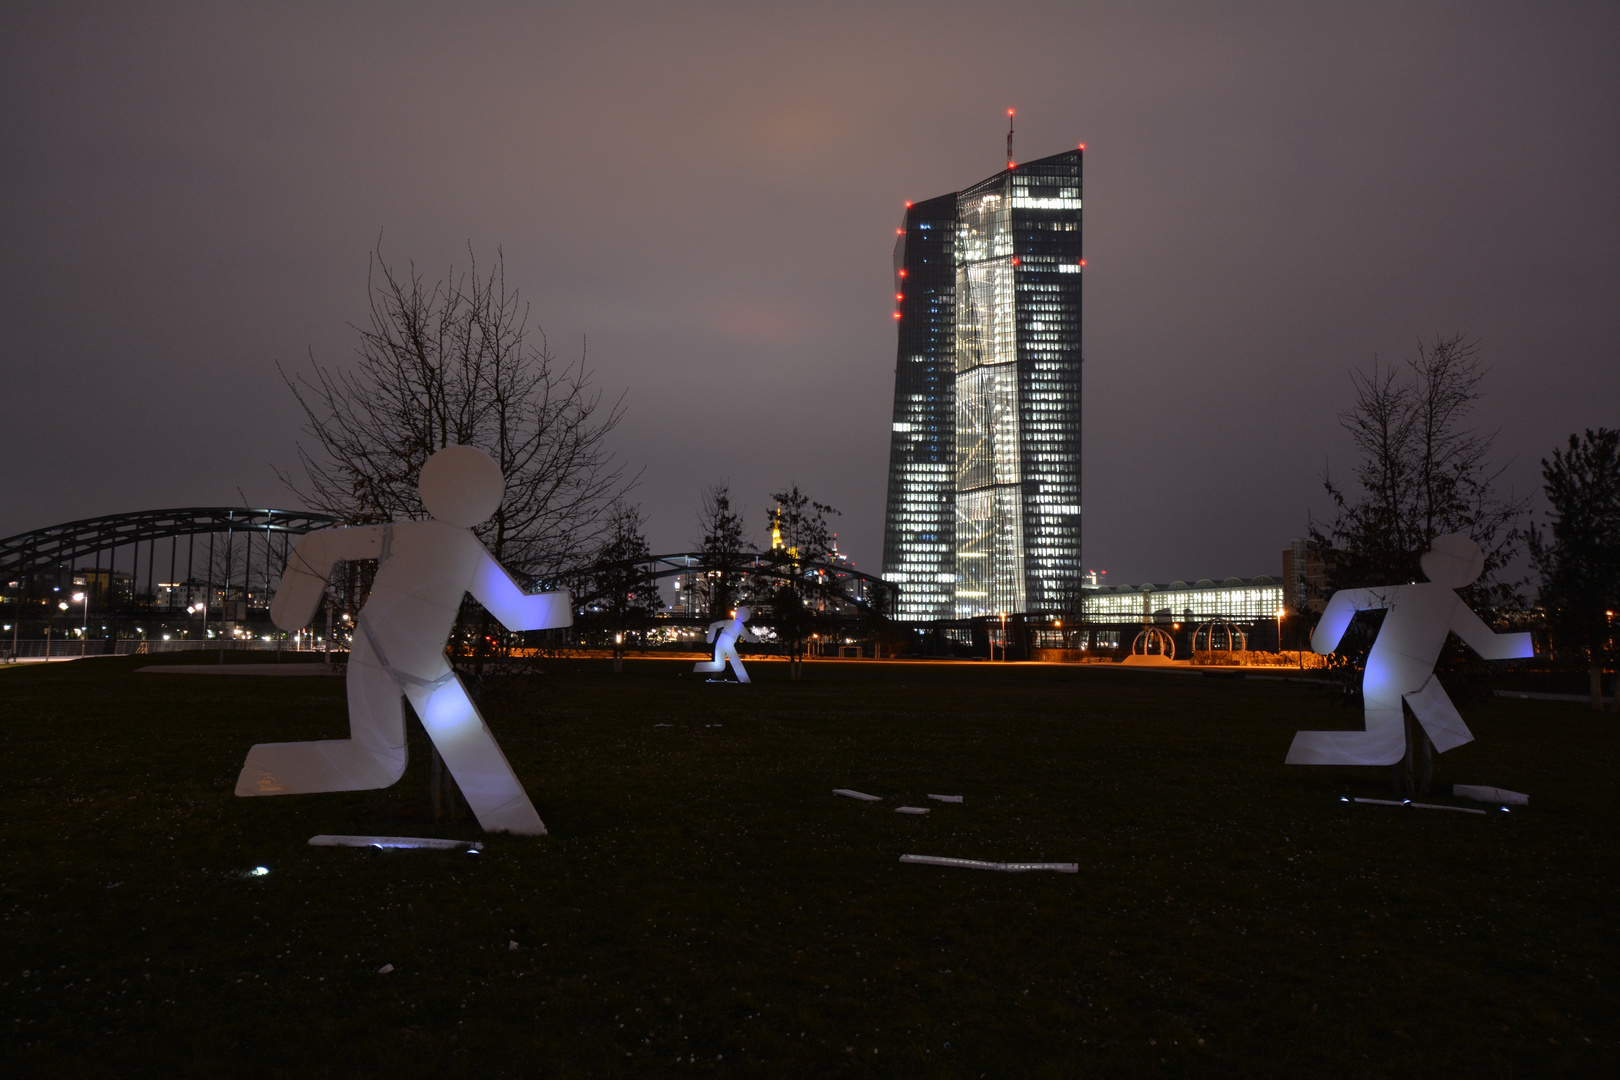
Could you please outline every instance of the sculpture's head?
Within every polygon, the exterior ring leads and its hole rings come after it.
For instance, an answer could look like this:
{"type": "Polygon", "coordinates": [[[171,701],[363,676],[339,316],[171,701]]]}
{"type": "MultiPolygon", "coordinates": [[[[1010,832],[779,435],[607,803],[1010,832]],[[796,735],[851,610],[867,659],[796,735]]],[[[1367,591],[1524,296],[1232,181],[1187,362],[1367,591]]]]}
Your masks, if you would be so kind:
{"type": "Polygon", "coordinates": [[[740,606],[736,609],[735,618],[741,622],[747,622],[751,615],[751,610],[745,606],[740,606]]]}
{"type": "Polygon", "coordinates": [[[1453,589],[1461,588],[1477,580],[1484,568],[1484,554],[1477,544],[1466,534],[1454,533],[1435,537],[1431,549],[1420,558],[1421,569],[1431,582],[1453,589]]]}
{"type": "Polygon", "coordinates": [[[477,526],[487,520],[499,506],[504,494],[505,480],[498,466],[487,454],[471,446],[456,445],[447,447],[433,454],[424,465],[419,476],[419,491],[423,504],[432,517],[447,524],[465,528],[477,526]]]}

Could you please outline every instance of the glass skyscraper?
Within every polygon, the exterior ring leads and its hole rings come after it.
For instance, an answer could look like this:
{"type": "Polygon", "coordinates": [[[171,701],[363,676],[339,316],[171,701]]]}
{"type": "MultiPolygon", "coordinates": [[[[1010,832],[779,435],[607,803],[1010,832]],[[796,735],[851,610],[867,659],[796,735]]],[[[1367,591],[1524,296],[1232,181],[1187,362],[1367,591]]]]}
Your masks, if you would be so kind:
{"type": "Polygon", "coordinates": [[[899,585],[901,619],[941,619],[1061,609],[1064,585],[1080,580],[1081,252],[1082,153],[1078,150],[1011,167],[959,193],[908,206],[894,253],[898,345],[883,576],[899,585]]]}

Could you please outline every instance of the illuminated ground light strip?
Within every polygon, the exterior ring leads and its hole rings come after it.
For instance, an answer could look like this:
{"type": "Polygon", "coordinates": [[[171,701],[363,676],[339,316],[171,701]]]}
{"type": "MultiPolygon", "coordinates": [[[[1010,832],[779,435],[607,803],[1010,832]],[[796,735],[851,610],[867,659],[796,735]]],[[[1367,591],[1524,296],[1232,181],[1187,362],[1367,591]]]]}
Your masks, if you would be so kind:
{"type": "Polygon", "coordinates": [[[900,857],[900,862],[941,866],[990,870],[1014,873],[1034,871],[1051,871],[1074,874],[1078,873],[1078,863],[1040,862],[996,862],[933,856],[905,854],[900,857]]]}
{"type": "MultiPolygon", "coordinates": [[[[1427,809],[1442,810],[1480,815],[1485,815],[1486,811],[1473,808],[1414,802],[1410,800],[1390,800],[1355,797],[1352,802],[1366,804],[1392,806],[1404,806],[1417,809],[1427,809]]],[[[1341,797],[1341,802],[1352,801],[1341,797]]],[[[1502,807],[1505,812],[1507,807],[1502,807]]]]}
{"type": "Polygon", "coordinates": [[[311,837],[308,843],[312,846],[364,847],[383,849],[412,849],[451,850],[464,849],[471,853],[483,850],[482,842],[469,842],[447,839],[431,838],[321,834],[311,837]]]}

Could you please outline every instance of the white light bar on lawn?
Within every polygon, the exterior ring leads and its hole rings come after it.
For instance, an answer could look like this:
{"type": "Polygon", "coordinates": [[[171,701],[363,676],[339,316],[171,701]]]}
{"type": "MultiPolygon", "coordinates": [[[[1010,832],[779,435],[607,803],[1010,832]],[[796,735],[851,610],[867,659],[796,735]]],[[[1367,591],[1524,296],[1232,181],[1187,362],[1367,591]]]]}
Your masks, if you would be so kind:
{"type": "Polygon", "coordinates": [[[312,846],[372,847],[385,849],[482,850],[482,842],[468,842],[450,839],[405,837],[321,834],[311,837],[308,843],[312,846]]]}
{"type": "Polygon", "coordinates": [[[1449,806],[1437,804],[1428,804],[1405,801],[1387,800],[1356,797],[1354,802],[1367,804],[1397,806],[1404,806],[1412,808],[1444,810],[1474,814],[1485,815],[1486,811],[1470,808],[1449,806]]]}
{"type": "Polygon", "coordinates": [[[1017,873],[1032,871],[1053,871],[1063,873],[1078,873],[1078,863],[1022,862],[994,862],[966,859],[907,854],[900,857],[901,862],[999,871],[1017,873]]]}

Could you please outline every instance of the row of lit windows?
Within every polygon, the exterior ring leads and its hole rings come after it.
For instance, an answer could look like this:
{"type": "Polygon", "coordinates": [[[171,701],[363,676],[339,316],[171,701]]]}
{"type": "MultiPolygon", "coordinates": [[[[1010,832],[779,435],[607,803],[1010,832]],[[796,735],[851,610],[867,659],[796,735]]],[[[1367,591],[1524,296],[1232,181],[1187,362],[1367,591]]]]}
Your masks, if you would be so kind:
{"type": "Polygon", "coordinates": [[[1174,614],[1190,614],[1196,616],[1222,616],[1230,618],[1274,618],[1282,604],[1282,585],[1259,585],[1231,588],[1152,591],[1141,593],[1092,594],[1085,598],[1087,614],[1140,616],[1166,610],[1174,614]]]}

